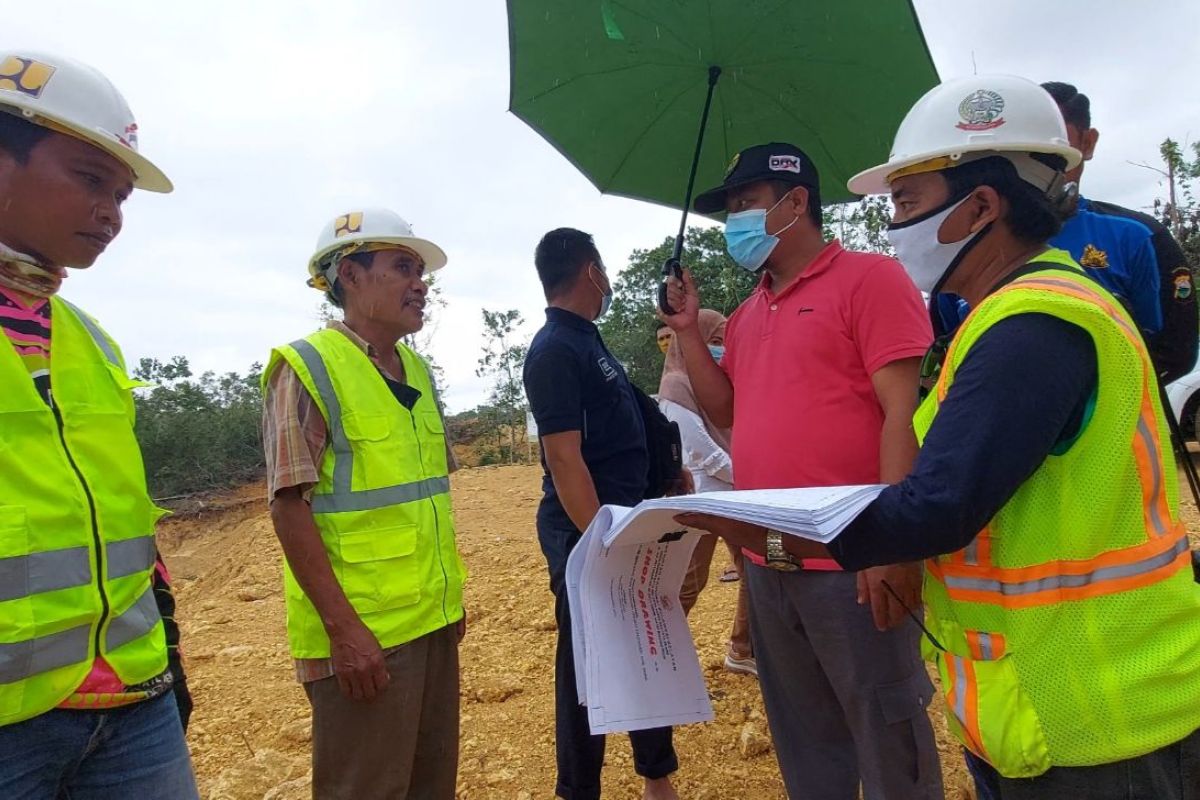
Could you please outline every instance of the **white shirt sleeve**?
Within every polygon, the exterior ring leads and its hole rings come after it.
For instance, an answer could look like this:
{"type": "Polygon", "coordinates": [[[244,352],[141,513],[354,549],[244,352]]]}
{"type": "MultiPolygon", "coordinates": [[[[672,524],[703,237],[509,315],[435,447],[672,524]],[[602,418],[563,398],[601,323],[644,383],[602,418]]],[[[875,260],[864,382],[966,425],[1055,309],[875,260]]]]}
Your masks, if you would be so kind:
{"type": "Polygon", "coordinates": [[[685,465],[694,472],[700,472],[717,479],[727,484],[733,484],[733,465],[729,454],[710,436],[700,416],[682,406],[669,400],[659,400],[660,409],[667,418],[679,425],[685,465]]]}

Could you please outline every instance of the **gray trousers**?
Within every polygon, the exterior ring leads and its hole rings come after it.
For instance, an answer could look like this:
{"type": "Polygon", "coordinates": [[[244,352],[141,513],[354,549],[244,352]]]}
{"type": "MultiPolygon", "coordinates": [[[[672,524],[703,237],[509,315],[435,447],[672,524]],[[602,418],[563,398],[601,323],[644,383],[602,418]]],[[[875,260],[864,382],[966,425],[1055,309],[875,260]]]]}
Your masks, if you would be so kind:
{"type": "Polygon", "coordinates": [[[457,632],[452,624],[397,648],[384,659],[392,680],[382,694],[369,701],[357,701],[342,695],[335,676],[304,684],[313,711],[313,800],[451,800],[455,797],[459,738],[459,669],[457,632]]]}
{"type": "Polygon", "coordinates": [[[934,735],[926,711],[933,689],[918,652],[919,629],[911,622],[883,634],[875,629],[869,608],[856,603],[856,574],[840,572],[805,572],[786,574],[747,563],[752,638],[767,715],[781,772],[790,800],[856,800],[861,782],[863,800],[943,800],[942,780],[934,735]]]}

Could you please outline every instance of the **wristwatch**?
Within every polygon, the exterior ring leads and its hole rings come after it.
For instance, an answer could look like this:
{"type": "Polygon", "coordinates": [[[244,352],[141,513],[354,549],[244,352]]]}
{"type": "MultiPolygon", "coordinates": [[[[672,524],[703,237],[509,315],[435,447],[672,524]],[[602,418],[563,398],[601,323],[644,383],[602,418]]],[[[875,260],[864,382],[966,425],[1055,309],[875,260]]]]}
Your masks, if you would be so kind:
{"type": "Polygon", "coordinates": [[[779,530],[768,529],[766,536],[766,557],[765,566],[781,572],[794,572],[802,569],[801,563],[792,556],[783,546],[783,535],[779,530]]]}

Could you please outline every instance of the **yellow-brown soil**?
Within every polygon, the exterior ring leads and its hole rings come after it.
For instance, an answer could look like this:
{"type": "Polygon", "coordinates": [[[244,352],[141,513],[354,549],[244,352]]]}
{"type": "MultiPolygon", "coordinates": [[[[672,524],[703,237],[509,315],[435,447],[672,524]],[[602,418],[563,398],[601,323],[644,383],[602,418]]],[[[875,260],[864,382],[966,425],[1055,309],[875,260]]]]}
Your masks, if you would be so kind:
{"type": "MultiPolygon", "coordinates": [[[[296,800],[309,797],[309,709],[303,691],[295,681],[285,639],[279,548],[267,514],[262,486],[250,486],[218,499],[203,514],[167,521],[160,533],[160,543],[176,582],[185,656],[196,707],[188,737],[205,800],[296,800]]],[[[540,495],[540,468],[520,466],[464,470],[453,477],[453,496],[461,551],[472,574],[466,590],[470,627],[462,648],[462,740],[458,796],[475,800],[540,800],[554,797],[553,662],[555,631],[547,574],[533,528],[534,510],[540,495]]],[[[714,579],[725,566],[720,556],[713,563],[714,576],[690,617],[716,714],[715,722],[676,729],[676,744],[682,765],[675,782],[684,800],[784,798],[755,679],[723,670],[724,643],[732,617],[737,587],[714,579]]],[[[606,798],[640,798],[627,738],[610,737],[604,780],[606,798]]],[[[939,706],[932,710],[942,753],[948,799],[971,798],[958,749],[947,740],[939,706]]]]}

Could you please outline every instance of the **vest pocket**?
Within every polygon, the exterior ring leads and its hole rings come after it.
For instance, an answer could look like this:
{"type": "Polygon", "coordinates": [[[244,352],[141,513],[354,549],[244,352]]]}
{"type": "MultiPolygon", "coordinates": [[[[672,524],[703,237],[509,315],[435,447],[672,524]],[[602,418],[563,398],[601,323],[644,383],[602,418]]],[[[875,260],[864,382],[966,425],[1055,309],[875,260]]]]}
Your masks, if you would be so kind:
{"type": "Polygon", "coordinates": [[[1035,708],[1021,686],[1015,667],[1009,654],[1003,653],[994,658],[970,658],[927,648],[936,664],[945,701],[948,726],[966,748],[995,767],[1003,776],[1011,778],[1035,777],[1051,767],[1046,739],[1035,708]]]}
{"type": "Polygon", "coordinates": [[[352,605],[361,613],[372,613],[416,604],[420,598],[420,585],[416,552],[417,525],[411,524],[345,533],[338,538],[342,563],[342,587],[352,605]]]}
{"type": "Polygon", "coordinates": [[[343,415],[342,422],[347,438],[358,441],[380,441],[386,439],[390,432],[390,423],[387,415],[358,412],[348,412],[343,415]]]}

